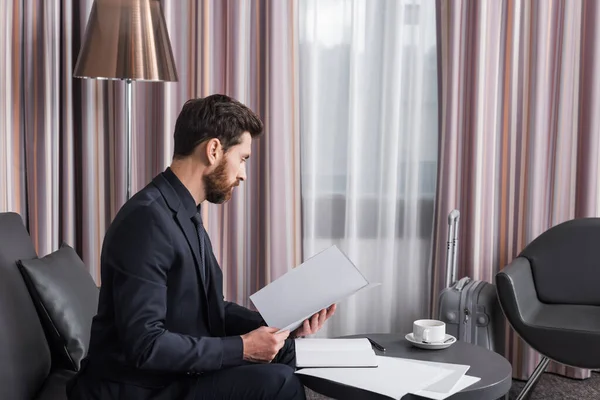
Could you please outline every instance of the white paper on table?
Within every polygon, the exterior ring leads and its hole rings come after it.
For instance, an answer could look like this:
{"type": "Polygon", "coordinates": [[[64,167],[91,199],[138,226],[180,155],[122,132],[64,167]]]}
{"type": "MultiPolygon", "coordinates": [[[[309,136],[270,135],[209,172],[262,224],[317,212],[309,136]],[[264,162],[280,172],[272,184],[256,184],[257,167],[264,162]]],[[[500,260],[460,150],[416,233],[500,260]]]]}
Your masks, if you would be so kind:
{"type": "Polygon", "coordinates": [[[319,311],[332,305],[360,291],[381,285],[378,283],[370,284],[353,263],[334,245],[312,257],[249,297],[268,326],[292,331],[298,327],[308,318],[319,311]]]}
{"type": "Polygon", "coordinates": [[[297,368],[314,367],[376,367],[378,364],[378,360],[370,342],[366,338],[346,339],[308,339],[304,338],[295,340],[296,364],[297,368]]]}
{"type": "Polygon", "coordinates": [[[423,364],[412,363],[400,358],[377,356],[378,362],[378,368],[307,368],[296,371],[296,373],[329,380],[381,394],[398,399],[409,393],[415,393],[442,379],[452,372],[451,370],[423,364]]]}
{"type": "Polygon", "coordinates": [[[426,390],[434,392],[445,393],[451,392],[470,368],[470,366],[461,364],[445,363],[433,362],[420,360],[408,359],[404,359],[411,362],[425,364],[448,369],[452,371],[452,373],[443,379],[427,387],[426,390]]]}
{"type": "Polygon", "coordinates": [[[455,386],[452,391],[446,393],[442,393],[430,391],[426,390],[426,389],[411,393],[424,397],[435,400],[443,400],[468,387],[479,381],[481,378],[468,375],[464,375],[460,380],[455,386]]]}

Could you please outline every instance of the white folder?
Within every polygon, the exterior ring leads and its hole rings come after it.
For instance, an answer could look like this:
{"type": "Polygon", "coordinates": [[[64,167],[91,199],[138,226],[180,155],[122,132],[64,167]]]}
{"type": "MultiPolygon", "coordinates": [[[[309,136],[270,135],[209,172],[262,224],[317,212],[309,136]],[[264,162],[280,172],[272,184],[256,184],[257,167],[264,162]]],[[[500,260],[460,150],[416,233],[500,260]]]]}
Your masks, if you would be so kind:
{"type": "Polygon", "coordinates": [[[312,257],[249,297],[263,318],[269,326],[292,331],[301,325],[303,321],[319,311],[332,305],[360,291],[381,285],[378,283],[370,283],[344,253],[334,245],[312,257]]]}

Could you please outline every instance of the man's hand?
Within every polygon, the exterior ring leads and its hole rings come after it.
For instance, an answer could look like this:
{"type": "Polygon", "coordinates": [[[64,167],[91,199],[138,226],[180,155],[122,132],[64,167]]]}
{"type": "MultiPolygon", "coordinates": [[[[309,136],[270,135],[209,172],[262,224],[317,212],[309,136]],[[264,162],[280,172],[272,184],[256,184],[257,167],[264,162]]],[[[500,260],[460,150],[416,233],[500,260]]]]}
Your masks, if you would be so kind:
{"type": "Polygon", "coordinates": [[[261,327],[241,336],[243,341],[243,359],[247,361],[261,363],[268,363],[272,361],[284,344],[289,335],[289,331],[284,331],[280,333],[275,333],[280,329],[269,327],[261,327]]]}
{"type": "Polygon", "coordinates": [[[321,329],[323,325],[335,312],[336,308],[336,304],[334,304],[326,309],[324,309],[319,312],[315,314],[310,318],[305,320],[303,324],[298,328],[292,332],[291,337],[295,338],[299,338],[307,336],[313,334],[317,332],[321,329]]]}

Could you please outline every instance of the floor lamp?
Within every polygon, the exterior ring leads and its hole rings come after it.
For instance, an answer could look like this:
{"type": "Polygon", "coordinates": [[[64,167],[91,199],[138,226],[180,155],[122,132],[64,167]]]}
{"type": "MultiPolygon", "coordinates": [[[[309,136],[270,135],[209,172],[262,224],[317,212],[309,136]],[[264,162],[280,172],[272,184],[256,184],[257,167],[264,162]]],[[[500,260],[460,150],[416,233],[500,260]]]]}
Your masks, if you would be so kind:
{"type": "Polygon", "coordinates": [[[132,82],[137,80],[144,81],[177,81],[178,77],[162,8],[159,0],[94,0],[86,28],[83,43],[75,66],[74,77],[81,78],[125,80],[126,128],[127,177],[126,200],[131,197],[131,147],[132,125],[132,82]]]}

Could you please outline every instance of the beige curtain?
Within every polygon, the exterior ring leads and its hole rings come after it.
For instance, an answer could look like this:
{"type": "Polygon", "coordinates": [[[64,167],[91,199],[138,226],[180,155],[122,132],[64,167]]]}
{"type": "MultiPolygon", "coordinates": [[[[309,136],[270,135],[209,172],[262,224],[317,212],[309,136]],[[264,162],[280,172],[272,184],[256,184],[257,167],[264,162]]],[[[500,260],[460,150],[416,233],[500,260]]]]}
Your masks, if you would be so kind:
{"type": "MultiPolygon", "coordinates": [[[[246,182],[227,205],[205,207],[208,230],[225,275],[225,291],[227,298],[247,305],[249,294],[300,261],[299,180],[296,64],[294,2],[286,0],[235,1],[211,0],[179,0],[162,2],[180,79],[177,83],[133,83],[133,163],[132,192],[139,190],[170,163],[172,154],[172,134],[178,111],[187,99],[219,92],[234,96],[258,112],[265,121],[266,135],[255,142],[246,182]]],[[[17,211],[24,217],[40,256],[56,250],[63,240],[74,246],[99,284],[99,256],[105,230],[125,199],[124,83],[120,82],[75,79],[72,74],[93,0],[7,0],[0,9],[0,52],[5,55],[0,63],[0,87],[6,99],[0,105],[0,211],[17,211]]]]}
{"type": "MultiPolygon", "coordinates": [[[[436,203],[433,290],[435,303],[444,283],[445,243],[447,232],[447,212],[456,207],[462,212],[459,256],[460,276],[469,275],[477,279],[492,281],[495,273],[506,265],[533,239],[552,226],[573,217],[600,216],[600,186],[598,182],[600,167],[600,38],[600,5],[596,0],[548,1],[514,0],[492,1],[437,0],[440,76],[440,116],[439,176],[436,203]]],[[[541,357],[510,332],[507,355],[514,367],[514,377],[527,378],[541,357]]],[[[553,364],[549,370],[573,377],[589,377],[589,372],[553,364]]]]}

